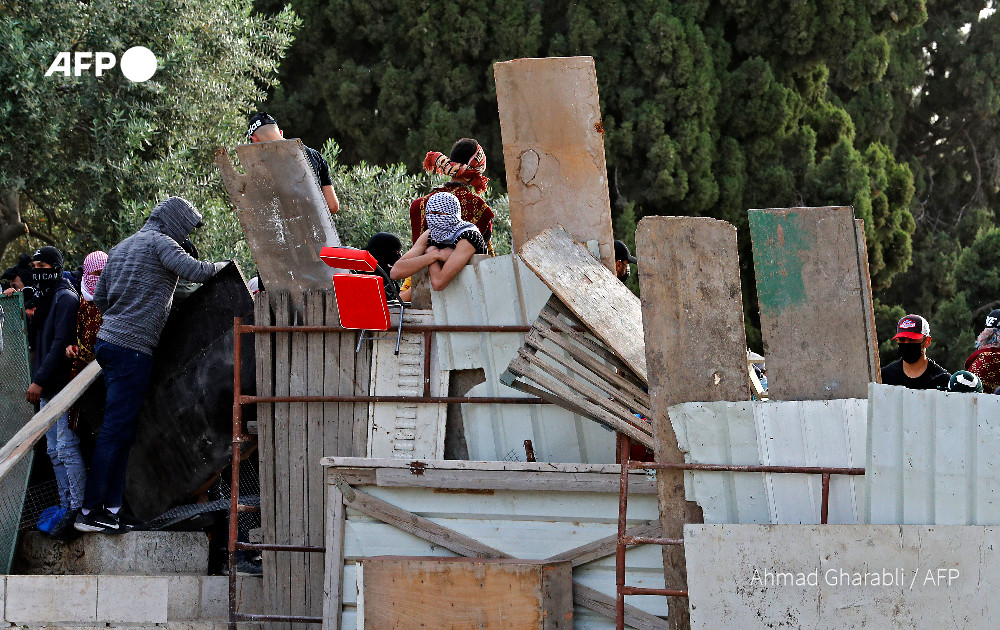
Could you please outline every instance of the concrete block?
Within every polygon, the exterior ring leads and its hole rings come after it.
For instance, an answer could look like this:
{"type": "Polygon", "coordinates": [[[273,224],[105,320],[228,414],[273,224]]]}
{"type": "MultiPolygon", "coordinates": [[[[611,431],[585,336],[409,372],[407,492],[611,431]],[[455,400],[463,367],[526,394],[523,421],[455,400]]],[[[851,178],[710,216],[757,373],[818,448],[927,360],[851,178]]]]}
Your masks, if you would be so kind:
{"type": "Polygon", "coordinates": [[[206,576],[202,578],[201,591],[201,603],[200,620],[228,620],[228,576],[206,576]]]}
{"type": "Polygon", "coordinates": [[[980,526],[863,525],[687,525],[685,535],[692,630],[737,627],[746,629],[788,627],[825,629],[862,628],[869,630],[956,627],[991,630],[1000,609],[991,595],[1000,583],[1000,529],[980,526]]]}
{"type": "Polygon", "coordinates": [[[165,532],[137,531],[117,536],[89,534],[67,543],[54,540],[38,531],[24,534],[15,561],[15,571],[24,574],[59,575],[78,575],[101,574],[133,575],[206,574],[208,567],[208,536],[201,532],[165,532]]]}
{"type": "Polygon", "coordinates": [[[98,582],[97,615],[99,621],[105,622],[142,623],[162,623],[167,621],[168,601],[168,580],[162,577],[141,576],[99,575],[98,582]]]}
{"type": "Polygon", "coordinates": [[[97,608],[98,580],[97,576],[43,576],[9,575],[6,580],[7,585],[4,620],[12,623],[27,624],[34,622],[57,623],[63,622],[74,623],[97,622],[97,608]]]}
{"type": "Polygon", "coordinates": [[[172,576],[167,578],[168,602],[167,621],[194,620],[200,618],[201,602],[201,588],[202,576],[172,576]]]}

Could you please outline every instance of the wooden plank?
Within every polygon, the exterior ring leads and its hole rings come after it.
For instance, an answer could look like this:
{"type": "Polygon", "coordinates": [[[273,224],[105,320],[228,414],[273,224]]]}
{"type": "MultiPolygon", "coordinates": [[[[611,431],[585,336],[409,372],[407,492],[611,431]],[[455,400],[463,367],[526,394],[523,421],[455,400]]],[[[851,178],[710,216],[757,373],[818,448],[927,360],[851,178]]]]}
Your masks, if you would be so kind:
{"type": "Polygon", "coordinates": [[[560,224],[580,241],[598,240],[601,260],[610,271],[614,269],[613,239],[603,134],[595,65],[592,57],[565,57],[538,59],[522,59],[494,64],[498,106],[510,203],[510,214],[514,251],[550,226],[560,224]]]}
{"type": "MultiPolygon", "coordinates": [[[[381,487],[428,487],[440,489],[467,490],[471,493],[499,490],[537,490],[575,492],[617,492],[621,479],[611,475],[594,476],[586,474],[534,472],[519,472],[515,474],[497,471],[465,471],[459,475],[454,471],[427,469],[417,475],[406,469],[378,469],[376,473],[377,485],[381,487]]],[[[630,493],[655,492],[655,486],[643,472],[630,478],[630,493]]]]}
{"type": "MultiPolygon", "coordinates": [[[[307,457],[308,449],[308,403],[291,403],[288,425],[288,508],[289,528],[288,533],[291,544],[306,544],[309,528],[307,503],[308,499],[307,457]]],[[[306,554],[293,552],[288,554],[290,565],[290,599],[292,615],[311,615],[307,578],[309,574],[306,554]]],[[[291,359],[289,365],[289,394],[293,396],[305,395],[309,368],[307,346],[310,334],[304,333],[291,333],[291,359]]],[[[305,316],[311,309],[310,300],[316,296],[307,290],[302,296],[301,317],[297,323],[308,324],[305,316]]],[[[292,624],[298,630],[310,630],[305,624],[292,624]]]]}
{"type": "Polygon", "coordinates": [[[550,228],[539,234],[522,246],[520,253],[523,260],[577,318],[643,381],[647,381],[646,358],[644,350],[641,306],[638,298],[606,268],[583,247],[574,242],[570,235],[560,228],[550,228]]]}
{"type": "MultiPolygon", "coordinates": [[[[616,602],[615,598],[574,581],[573,586],[573,595],[575,604],[585,607],[606,617],[615,618],[616,612],[616,602]]],[[[626,604],[625,609],[625,623],[627,627],[634,628],[638,630],[664,630],[669,627],[668,622],[656,616],[626,604]]]]}
{"type": "MultiPolygon", "coordinates": [[[[308,403],[307,408],[307,425],[304,433],[306,442],[305,474],[306,479],[305,508],[307,519],[306,544],[323,547],[326,531],[324,524],[324,498],[326,493],[324,472],[320,462],[325,454],[324,450],[323,403],[308,403]]],[[[326,362],[323,334],[311,333],[306,336],[306,394],[311,395],[322,395],[324,383],[326,362]]],[[[307,568],[306,587],[309,614],[319,616],[323,605],[323,594],[324,560],[321,555],[303,553],[307,568]]],[[[305,312],[307,325],[324,326],[326,299],[334,299],[331,293],[324,291],[314,291],[306,294],[305,312]]]]}
{"type": "MultiPolygon", "coordinates": [[[[546,560],[553,561],[570,561],[574,567],[593,561],[616,553],[618,534],[614,534],[550,557],[546,560]]],[[[626,529],[625,536],[659,537],[661,529],[658,522],[648,521],[640,525],[626,529]]]]}
{"type": "Polygon", "coordinates": [[[872,382],[881,383],[881,369],[875,320],[873,298],[866,241],[864,234],[864,220],[855,218],[856,234],[856,239],[858,247],[858,253],[859,275],[862,280],[862,295],[867,344],[869,353],[868,360],[869,364],[868,368],[869,374],[873,375],[872,382]]]}
{"type": "MultiPolygon", "coordinates": [[[[274,404],[257,404],[261,517],[261,525],[263,532],[263,541],[276,542],[275,470],[274,419],[274,404]]],[[[274,349],[274,333],[256,333],[255,339],[256,381],[258,395],[266,396],[274,393],[273,353],[274,349]]],[[[262,555],[263,600],[268,610],[276,610],[277,585],[275,552],[265,551],[262,555]]],[[[264,293],[258,293],[254,298],[255,307],[254,322],[260,325],[271,325],[274,319],[268,298],[264,293]]]]}
{"type": "MultiPolygon", "coordinates": [[[[650,378],[649,385],[657,462],[684,462],[668,414],[668,407],[682,402],[747,399],[746,352],[736,230],[731,224],[706,217],[646,217],[640,221],[636,234],[643,321],[650,378]]],[[[701,522],[700,509],[685,501],[683,474],[678,471],[660,471],[658,475],[659,505],[663,537],[682,538],[684,522],[701,522]]],[[[686,570],[682,546],[665,546],[663,550],[666,587],[673,589],[686,589],[686,570]]],[[[688,628],[690,624],[686,599],[668,598],[670,628],[688,628]]]]}
{"type": "MultiPolygon", "coordinates": [[[[352,445],[351,454],[357,456],[365,456],[367,452],[369,405],[365,403],[355,403],[350,406],[352,413],[352,445]]],[[[358,395],[364,395],[370,391],[373,347],[371,343],[365,343],[355,356],[353,385],[353,394],[358,395]]],[[[353,335],[351,339],[357,339],[353,335]]]]}
{"type": "Polygon", "coordinates": [[[7,475],[32,449],[36,443],[56,421],[62,414],[66,412],[100,375],[101,368],[96,361],[92,361],[19,430],[0,450],[0,479],[7,475]]]}
{"type": "Polygon", "coordinates": [[[860,264],[860,252],[864,251],[863,233],[858,230],[851,207],[823,207],[752,210],[748,212],[762,329],[769,374],[769,397],[773,400],[824,400],[866,397],[868,384],[879,377],[872,358],[877,351],[872,346],[872,315],[867,265],[860,264]],[[829,343],[829,331],[836,331],[837,343],[829,343]]]}
{"type": "MultiPolygon", "coordinates": [[[[349,331],[340,334],[340,362],[339,366],[340,390],[343,394],[353,394],[358,393],[355,373],[357,358],[355,351],[358,336],[361,332],[349,331]]],[[[350,403],[339,403],[338,408],[338,416],[336,428],[338,435],[338,449],[335,455],[356,456],[364,455],[355,451],[354,438],[354,405],[350,403]]],[[[367,404],[365,410],[367,415],[367,404]]]]}
{"type": "Polygon", "coordinates": [[[359,559],[359,584],[358,617],[364,619],[363,627],[367,629],[455,628],[487,630],[573,630],[572,568],[569,562],[554,562],[534,560],[389,556],[359,559]]]}
{"type": "Polygon", "coordinates": [[[413,462],[400,460],[351,457],[327,457],[322,460],[322,466],[332,469],[345,468],[355,470],[409,469],[416,467],[426,470],[483,471],[490,471],[511,473],[516,472],[537,472],[602,475],[613,475],[617,477],[620,473],[620,464],[565,463],[547,462],[493,461],[447,460],[413,462]]]}
{"type": "Polygon", "coordinates": [[[346,510],[343,501],[343,495],[339,487],[333,484],[327,485],[326,504],[329,516],[326,522],[326,531],[327,551],[324,555],[325,570],[324,591],[326,595],[323,607],[323,630],[341,630],[343,593],[344,587],[344,542],[346,510]]]}
{"type": "MultiPolygon", "coordinates": [[[[275,403],[274,408],[274,468],[275,490],[274,496],[275,518],[275,542],[279,544],[291,544],[290,533],[290,442],[289,437],[290,403],[275,403]]],[[[291,349],[291,333],[275,333],[274,388],[276,396],[288,396],[290,389],[291,349]]],[[[275,553],[275,614],[291,614],[291,553],[275,553]]],[[[292,325],[292,305],[288,292],[280,292],[277,296],[272,295],[276,325],[292,325]]],[[[291,630],[291,623],[274,623],[271,630],[291,630]]]]}
{"type": "Polygon", "coordinates": [[[321,246],[340,246],[340,239],[316,177],[299,139],[240,145],[235,150],[246,175],[237,174],[224,148],[216,151],[216,163],[240,222],[263,285],[273,301],[280,291],[292,291],[293,303],[299,307],[302,293],[310,289],[329,290],[334,270],[319,259],[318,253],[321,246]]]}
{"type": "MultiPolygon", "coordinates": [[[[588,332],[576,329],[582,327],[581,322],[555,297],[551,297],[539,316],[539,320],[550,324],[562,333],[567,335],[586,349],[596,354],[598,358],[604,361],[617,370],[620,375],[628,379],[632,379],[634,386],[641,387],[645,386],[645,381],[640,379],[612,352],[598,339],[588,332]]],[[[539,330],[545,327],[538,326],[539,330]]]]}
{"type": "MultiPolygon", "coordinates": [[[[341,335],[346,333],[323,333],[325,359],[323,391],[324,395],[335,396],[341,394],[340,384],[341,360],[341,335]]],[[[324,416],[323,435],[324,457],[342,455],[339,445],[339,405],[335,403],[323,403],[324,416]]],[[[335,299],[328,299],[325,305],[325,326],[339,326],[339,316],[335,304],[335,299]]]]}

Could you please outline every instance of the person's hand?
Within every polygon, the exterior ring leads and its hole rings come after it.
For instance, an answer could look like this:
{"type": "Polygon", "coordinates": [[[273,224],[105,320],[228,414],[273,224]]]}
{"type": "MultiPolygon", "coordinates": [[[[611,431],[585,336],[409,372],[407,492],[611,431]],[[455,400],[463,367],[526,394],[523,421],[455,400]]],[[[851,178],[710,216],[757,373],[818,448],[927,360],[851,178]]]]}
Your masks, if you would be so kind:
{"type": "Polygon", "coordinates": [[[33,317],[35,312],[35,308],[33,307],[25,309],[25,312],[28,317],[33,317]]]}
{"type": "Polygon", "coordinates": [[[79,347],[76,345],[71,345],[66,347],[65,353],[68,358],[75,358],[79,353],[79,347]]]}
{"type": "Polygon", "coordinates": [[[17,289],[16,289],[12,287],[5,289],[3,292],[3,296],[6,297],[10,297],[15,293],[17,292],[17,289]]]}
{"type": "Polygon", "coordinates": [[[30,403],[34,404],[39,402],[41,395],[42,391],[42,387],[35,383],[31,383],[27,391],[26,400],[30,403]]]}
{"type": "Polygon", "coordinates": [[[455,250],[450,248],[445,248],[436,250],[437,260],[443,263],[448,260],[448,259],[455,250]]]}

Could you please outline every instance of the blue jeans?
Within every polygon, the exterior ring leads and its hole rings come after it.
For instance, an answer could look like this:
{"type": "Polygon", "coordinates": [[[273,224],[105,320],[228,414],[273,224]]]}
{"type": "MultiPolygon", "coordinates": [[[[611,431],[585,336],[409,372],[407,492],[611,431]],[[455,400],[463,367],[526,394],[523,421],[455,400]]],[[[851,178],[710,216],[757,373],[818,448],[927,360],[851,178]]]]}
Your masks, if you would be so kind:
{"type": "MultiPolygon", "coordinates": [[[[59,417],[56,422],[46,433],[46,449],[53,466],[59,494],[60,506],[67,509],[78,509],[82,505],[86,480],[86,468],[80,451],[78,435],[69,427],[67,411],[59,417]]],[[[43,408],[50,399],[42,398],[40,402],[43,408]]]]}
{"type": "Polygon", "coordinates": [[[102,507],[117,508],[122,506],[129,449],[134,440],[137,418],[149,386],[152,366],[152,356],[98,339],[95,348],[95,356],[103,371],[107,392],[104,419],[95,446],[83,504],[84,508],[90,510],[102,507]]]}

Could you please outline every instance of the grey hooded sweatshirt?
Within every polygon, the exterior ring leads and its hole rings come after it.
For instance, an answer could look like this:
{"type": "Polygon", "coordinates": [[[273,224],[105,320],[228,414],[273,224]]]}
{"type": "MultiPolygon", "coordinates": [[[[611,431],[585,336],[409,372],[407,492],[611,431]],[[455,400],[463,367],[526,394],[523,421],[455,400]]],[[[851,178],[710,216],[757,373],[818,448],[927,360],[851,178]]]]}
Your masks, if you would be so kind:
{"type": "Polygon", "coordinates": [[[96,338],[152,356],[169,313],[178,277],[201,283],[211,278],[223,263],[202,262],[188,255],[179,245],[201,220],[201,216],[189,202],[179,197],[170,197],[156,206],[141,229],[112,248],[94,294],[94,303],[103,314],[103,323],[96,338]]]}

